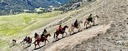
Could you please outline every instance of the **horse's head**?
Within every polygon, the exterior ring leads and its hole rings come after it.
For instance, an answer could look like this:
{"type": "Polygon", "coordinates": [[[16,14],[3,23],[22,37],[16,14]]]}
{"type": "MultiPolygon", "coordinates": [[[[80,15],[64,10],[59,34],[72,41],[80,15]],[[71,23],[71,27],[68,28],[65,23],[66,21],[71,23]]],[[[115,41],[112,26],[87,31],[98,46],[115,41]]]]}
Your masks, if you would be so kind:
{"type": "Polygon", "coordinates": [[[100,18],[98,17],[100,16],[96,15],[97,18],[100,18]]]}
{"type": "Polygon", "coordinates": [[[63,27],[68,28],[68,26],[66,25],[63,27]]]}

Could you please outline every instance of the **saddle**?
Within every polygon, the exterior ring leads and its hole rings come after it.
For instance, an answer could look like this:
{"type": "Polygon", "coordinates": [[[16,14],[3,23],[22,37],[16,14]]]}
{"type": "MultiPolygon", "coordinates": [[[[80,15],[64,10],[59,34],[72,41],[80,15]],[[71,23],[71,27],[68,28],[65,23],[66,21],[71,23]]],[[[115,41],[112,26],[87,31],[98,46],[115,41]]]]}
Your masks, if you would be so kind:
{"type": "Polygon", "coordinates": [[[92,18],[88,18],[85,20],[90,21],[92,22],[92,18]]]}

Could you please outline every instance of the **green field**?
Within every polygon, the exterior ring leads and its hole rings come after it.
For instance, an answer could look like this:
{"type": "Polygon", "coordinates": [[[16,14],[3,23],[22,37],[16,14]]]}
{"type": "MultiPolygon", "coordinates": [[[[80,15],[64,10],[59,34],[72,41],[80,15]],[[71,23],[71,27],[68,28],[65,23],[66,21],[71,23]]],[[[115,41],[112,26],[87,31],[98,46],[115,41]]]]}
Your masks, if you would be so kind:
{"type": "Polygon", "coordinates": [[[54,20],[58,18],[55,16],[60,15],[61,11],[54,11],[52,12],[44,13],[40,14],[32,13],[23,13],[15,15],[10,15],[0,16],[0,48],[1,50],[0,51],[2,50],[3,51],[2,49],[6,47],[7,49],[9,46],[9,41],[10,41],[14,38],[19,38],[27,35],[34,30],[39,28],[51,22],[51,20],[54,20]]]}

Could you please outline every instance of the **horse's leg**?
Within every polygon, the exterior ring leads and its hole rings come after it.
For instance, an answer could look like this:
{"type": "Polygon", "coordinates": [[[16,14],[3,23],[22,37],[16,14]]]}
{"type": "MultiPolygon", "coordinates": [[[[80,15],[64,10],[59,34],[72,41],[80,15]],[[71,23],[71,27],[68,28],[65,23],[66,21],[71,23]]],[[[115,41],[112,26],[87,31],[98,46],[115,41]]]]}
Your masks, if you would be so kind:
{"type": "Polygon", "coordinates": [[[36,49],[36,45],[37,45],[35,40],[34,44],[36,49]]]}
{"type": "Polygon", "coordinates": [[[94,26],[95,24],[95,18],[92,20],[93,24],[94,26]]]}
{"type": "Polygon", "coordinates": [[[62,32],[62,37],[63,39],[64,35],[62,32]]]}
{"type": "Polygon", "coordinates": [[[66,34],[67,36],[67,32],[65,32],[66,34]]]}
{"type": "Polygon", "coordinates": [[[72,27],[72,31],[74,34],[74,27],[72,27]]]}
{"type": "Polygon", "coordinates": [[[72,25],[70,29],[70,35],[72,32],[72,25]]]}
{"type": "Polygon", "coordinates": [[[45,42],[44,45],[46,45],[46,40],[43,41],[45,42]]]}
{"type": "Polygon", "coordinates": [[[40,42],[37,42],[37,43],[40,48],[40,42]]]}
{"type": "Polygon", "coordinates": [[[35,43],[35,47],[36,49],[36,45],[35,43]]]}
{"type": "Polygon", "coordinates": [[[56,40],[58,40],[58,36],[59,34],[56,35],[56,40]]]}
{"type": "Polygon", "coordinates": [[[93,22],[90,21],[89,24],[91,28],[93,22]]]}
{"type": "Polygon", "coordinates": [[[88,21],[88,24],[90,28],[91,26],[91,21],[88,21]]]}
{"type": "Polygon", "coordinates": [[[78,33],[81,29],[80,24],[78,27],[78,33]]]}
{"type": "Polygon", "coordinates": [[[47,39],[48,43],[50,42],[48,41],[47,39]]]}
{"type": "Polygon", "coordinates": [[[84,27],[85,25],[87,29],[87,23],[88,23],[87,19],[84,23],[84,27]]]}
{"type": "Polygon", "coordinates": [[[69,34],[71,34],[71,29],[68,30],[69,34]]]}
{"type": "Polygon", "coordinates": [[[57,37],[57,33],[54,33],[54,38],[56,41],[57,37]]]}
{"type": "Polygon", "coordinates": [[[86,27],[87,29],[88,22],[86,23],[86,27]]]}
{"type": "Polygon", "coordinates": [[[85,20],[84,25],[85,26],[87,22],[85,20]]]}

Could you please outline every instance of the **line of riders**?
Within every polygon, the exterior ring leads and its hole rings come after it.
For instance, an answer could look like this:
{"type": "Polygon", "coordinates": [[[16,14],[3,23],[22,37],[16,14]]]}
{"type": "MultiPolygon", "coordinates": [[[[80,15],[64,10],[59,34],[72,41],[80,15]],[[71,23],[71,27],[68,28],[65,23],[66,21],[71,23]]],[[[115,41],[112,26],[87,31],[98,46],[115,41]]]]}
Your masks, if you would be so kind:
{"type": "MultiPolygon", "coordinates": [[[[51,36],[49,32],[45,29],[44,28],[43,34],[42,32],[41,37],[39,34],[35,33],[34,36],[35,39],[34,44],[36,49],[37,44],[40,48],[40,42],[44,42],[45,44],[43,45],[46,45],[46,40],[49,44],[48,38],[47,40],[48,36],[51,36]]],[[[54,39],[57,40],[58,40],[58,35],[61,34],[62,34],[62,38],[65,36],[63,36],[65,32],[66,34],[67,36],[67,32],[65,30],[67,29],[65,28],[69,28],[68,27],[66,24],[63,28],[60,24],[58,28],[55,32],[54,35],[54,39]]],[[[92,14],[91,13],[88,17],[88,19],[87,17],[85,22],[84,23],[84,27],[85,25],[87,29],[88,25],[91,26],[90,22],[91,24],[92,22],[94,26],[95,24],[95,19],[100,17],[97,15],[93,17],[92,18],[92,14]]],[[[70,34],[73,33],[74,33],[74,28],[77,28],[79,32],[80,30],[81,32],[81,28],[80,24],[84,22],[80,21],[78,21],[77,18],[73,24],[71,24],[71,29],[69,30],[70,34]]],[[[21,43],[23,42],[27,43],[31,45],[32,41],[32,40],[33,39],[28,36],[26,36],[21,43]]],[[[16,40],[13,39],[12,41],[14,42],[12,43],[16,43],[16,40]]]]}

